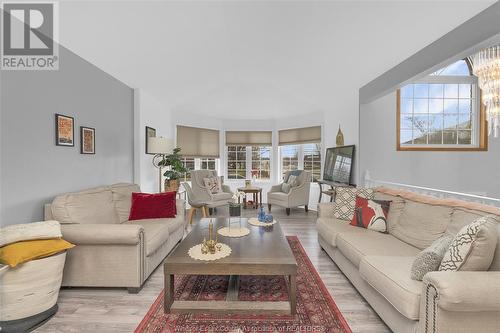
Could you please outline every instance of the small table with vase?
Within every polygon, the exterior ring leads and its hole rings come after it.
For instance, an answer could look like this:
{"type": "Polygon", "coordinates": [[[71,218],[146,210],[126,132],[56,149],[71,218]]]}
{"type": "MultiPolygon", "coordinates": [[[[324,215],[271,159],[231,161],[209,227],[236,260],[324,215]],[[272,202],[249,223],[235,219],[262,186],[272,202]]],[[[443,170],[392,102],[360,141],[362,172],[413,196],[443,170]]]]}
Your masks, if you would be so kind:
{"type": "Polygon", "coordinates": [[[252,185],[250,186],[240,187],[236,189],[240,192],[246,193],[243,199],[243,207],[247,209],[246,204],[247,201],[246,196],[248,194],[252,194],[253,198],[253,203],[252,208],[257,209],[262,202],[262,189],[263,188],[252,185]]]}

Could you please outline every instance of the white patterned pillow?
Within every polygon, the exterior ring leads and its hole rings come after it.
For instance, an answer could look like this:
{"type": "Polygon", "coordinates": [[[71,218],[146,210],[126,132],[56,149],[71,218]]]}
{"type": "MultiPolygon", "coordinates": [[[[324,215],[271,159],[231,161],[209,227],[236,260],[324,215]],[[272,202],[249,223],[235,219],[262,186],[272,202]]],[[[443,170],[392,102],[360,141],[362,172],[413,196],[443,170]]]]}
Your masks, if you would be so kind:
{"type": "Polygon", "coordinates": [[[374,193],[372,189],[366,188],[337,187],[335,190],[335,195],[334,218],[345,220],[352,221],[355,210],[356,196],[362,197],[366,199],[373,199],[374,193]]]}
{"type": "Polygon", "coordinates": [[[204,178],[204,184],[207,189],[213,194],[220,193],[222,190],[221,182],[219,177],[210,177],[208,178],[204,178]]]}
{"type": "Polygon", "coordinates": [[[454,238],[444,256],[439,268],[440,271],[483,271],[488,270],[492,262],[497,243],[497,223],[490,217],[486,216],[478,219],[470,224],[463,227],[454,238]]]}

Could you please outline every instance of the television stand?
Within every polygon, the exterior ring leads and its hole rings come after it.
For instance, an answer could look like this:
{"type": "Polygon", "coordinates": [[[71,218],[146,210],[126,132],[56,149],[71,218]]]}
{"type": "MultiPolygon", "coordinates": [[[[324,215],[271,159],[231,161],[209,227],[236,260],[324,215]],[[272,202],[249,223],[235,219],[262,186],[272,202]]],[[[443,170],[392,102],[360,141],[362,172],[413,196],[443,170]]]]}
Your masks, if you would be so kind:
{"type": "Polygon", "coordinates": [[[351,185],[343,183],[341,183],[325,180],[318,180],[317,182],[319,186],[320,190],[319,196],[318,203],[321,203],[322,198],[323,194],[330,196],[330,201],[331,203],[334,199],[336,191],[335,190],[336,187],[355,187],[355,185],[351,185]],[[329,189],[323,189],[323,185],[331,186],[330,187],[329,189]]]}

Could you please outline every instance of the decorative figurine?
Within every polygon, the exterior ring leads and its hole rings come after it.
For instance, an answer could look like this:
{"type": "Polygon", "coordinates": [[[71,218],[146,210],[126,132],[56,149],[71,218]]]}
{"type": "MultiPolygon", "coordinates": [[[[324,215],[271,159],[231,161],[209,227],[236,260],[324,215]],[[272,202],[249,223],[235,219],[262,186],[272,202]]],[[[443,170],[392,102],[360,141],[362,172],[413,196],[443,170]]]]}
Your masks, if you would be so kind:
{"type": "Polygon", "coordinates": [[[203,254],[208,254],[206,253],[214,254],[217,252],[215,251],[220,251],[222,246],[222,245],[218,243],[217,231],[215,234],[215,239],[213,239],[213,225],[212,221],[210,221],[209,226],[208,236],[208,240],[204,239],[203,241],[201,250],[203,254]]]}
{"type": "Polygon", "coordinates": [[[273,216],[274,215],[269,214],[267,215],[265,215],[265,222],[270,223],[272,223],[274,219],[273,216]]]}
{"type": "Polygon", "coordinates": [[[266,217],[266,214],[264,210],[263,205],[260,205],[260,206],[258,214],[258,221],[260,222],[264,222],[266,217]]]}

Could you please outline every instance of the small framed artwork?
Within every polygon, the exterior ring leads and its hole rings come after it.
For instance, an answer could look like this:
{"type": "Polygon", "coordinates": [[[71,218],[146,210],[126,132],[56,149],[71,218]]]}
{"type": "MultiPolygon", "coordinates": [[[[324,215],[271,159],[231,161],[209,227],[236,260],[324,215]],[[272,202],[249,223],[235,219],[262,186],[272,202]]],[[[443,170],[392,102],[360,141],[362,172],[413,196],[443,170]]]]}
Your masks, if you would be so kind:
{"type": "Polygon", "coordinates": [[[95,129],[93,128],[81,126],[80,129],[80,134],[81,154],[95,154],[95,129]]]}
{"type": "Polygon", "coordinates": [[[146,126],[145,129],[145,150],[146,154],[155,155],[150,153],[149,152],[148,142],[150,137],[156,137],[156,129],[146,126]]]}
{"type": "Polygon", "coordinates": [[[74,147],[74,118],[72,117],[59,114],[55,114],[55,118],[56,140],[56,145],[61,146],[65,146],[74,147]]]}

